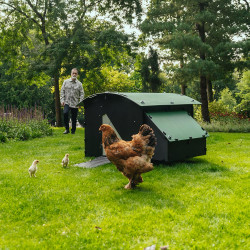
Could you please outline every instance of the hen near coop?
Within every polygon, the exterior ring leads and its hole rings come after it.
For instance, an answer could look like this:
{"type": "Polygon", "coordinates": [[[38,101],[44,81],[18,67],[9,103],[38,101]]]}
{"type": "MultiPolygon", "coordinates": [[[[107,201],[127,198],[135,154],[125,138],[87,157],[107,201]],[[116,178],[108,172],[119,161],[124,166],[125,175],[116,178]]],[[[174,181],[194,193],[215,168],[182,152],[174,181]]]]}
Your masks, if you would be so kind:
{"type": "Polygon", "coordinates": [[[132,140],[128,141],[120,140],[111,126],[106,124],[100,126],[99,130],[102,131],[102,143],[107,157],[117,168],[123,175],[129,179],[129,183],[124,187],[127,189],[131,189],[136,187],[139,183],[143,182],[141,174],[153,170],[153,165],[151,162],[152,157],[154,154],[156,143],[156,138],[153,130],[148,125],[144,124],[139,128],[139,133],[132,136],[132,140]]]}

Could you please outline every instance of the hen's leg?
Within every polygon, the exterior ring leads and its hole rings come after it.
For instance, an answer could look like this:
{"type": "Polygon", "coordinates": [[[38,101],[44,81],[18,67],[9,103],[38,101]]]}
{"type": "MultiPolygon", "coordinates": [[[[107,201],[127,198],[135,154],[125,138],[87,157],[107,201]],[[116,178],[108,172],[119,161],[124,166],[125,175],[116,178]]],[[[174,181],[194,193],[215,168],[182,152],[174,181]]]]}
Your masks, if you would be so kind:
{"type": "Polygon", "coordinates": [[[136,185],[143,182],[143,179],[141,175],[139,174],[138,174],[135,179],[134,182],[136,185]]]}
{"type": "Polygon", "coordinates": [[[132,189],[133,188],[132,181],[133,180],[129,180],[129,183],[127,185],[126,184],[124,188],[127,189],[132,189]]]}
{"type": "Polygon", "coordinates": [[[123,187],[126,189],[132,189],[133,188],[132,185],[133,176],[130,174],[129,174],[122,172],[123,176],[124,175],[127,179],[128,177],[129,183],[123,187]]]}
{"type": "MultiPolygon", "coordinates": [[[[136,178],[138,177],[135,176],[133,177],[130,179],[129,178],[129,182],[125,187],[125,189],[131,189],[135,188],[138,183],[139,183],[136,178]]],[[[138,180],[141,182],[142,182],[142,180],[138,180]]]]}

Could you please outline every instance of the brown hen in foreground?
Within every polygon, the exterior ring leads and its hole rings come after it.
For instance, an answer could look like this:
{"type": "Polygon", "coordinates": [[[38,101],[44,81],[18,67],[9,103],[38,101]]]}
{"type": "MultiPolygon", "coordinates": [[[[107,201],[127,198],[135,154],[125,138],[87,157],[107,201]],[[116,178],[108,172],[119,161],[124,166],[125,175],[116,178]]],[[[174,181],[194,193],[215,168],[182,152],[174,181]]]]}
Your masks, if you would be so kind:
{"type": "Polygon", "coordinates": [[[151,159],[154,154],[156,143],[156,138],[154,132],[148,125],[144,124],[140,127],[138,134],[132,136],[132,141],[128,141],[120,140],[111,126],[106,124],[102,124],[99,129],[102,131],[102,143],[107,157],[117,168],[123,175],[129,179],[129,183],[124,188],[129,189],[136,187],[135,186],[143,181],[141,174],[147,172],[151,171],[153,168],[153,164],[151,163],[151,159]]]}

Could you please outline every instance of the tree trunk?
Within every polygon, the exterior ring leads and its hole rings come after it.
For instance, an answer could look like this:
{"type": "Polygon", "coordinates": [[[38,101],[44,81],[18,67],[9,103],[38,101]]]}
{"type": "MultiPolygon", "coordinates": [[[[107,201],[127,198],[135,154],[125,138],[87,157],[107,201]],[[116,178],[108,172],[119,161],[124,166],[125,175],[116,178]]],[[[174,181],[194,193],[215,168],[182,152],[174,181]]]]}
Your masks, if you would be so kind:
{"type": "Polygon", "coordinates": [[[185,84],[181,84],[181,93],[182,95],[186,95],[186,90],[187,86],[185,84]]]}
{"type": "Polygon", "coordinates": [[[213,98],[212,83],[210,79],[208,78],[206,79],[207,83],[206,82],[207,86],[207,90],[208,102],[213,102],[214,98],[213,98]]]}
{"type": "Polygon", "coordinates": [[[209,111],[208,107],[208,103],[206,87],[206,77],[202,75],[200,77],[200,87],[201,103],[202,103],[201,107],[202,117],[204,121],[210,123],[209,111]]]}
{"type": "MultiPolygon", "coordinates": [[[[206,77],[201,71],[200,76],[200,91],[202,106],[201,104],[202,117],[205,122],[209,122],[210,123],[209,111],[208,107],[207,88],[206,77]]],[[[205,42],[205,23],[203,22],[199,23],[197,23],[196,26],[198,30],[200,38],[204,44],[205,42]]],[[[206,56],[204,51],[202,49],[200,52],[200,59],[202,60],[206,60],[206,56]]],[[[201,12],[205,11],[205,7],[207,3],[199,3],[200,11],[201,12]]]]}
{"type": "Polygon", "coordinates": [[[54,80],[55,96],[55,102],[56,118],[56,126],[58,127],[62,127],[63,125],[62,126],[61,111],[60,97],[59,88],[59,80],[58,76],[55,76],[54,80]]]}
{"type": "MultiPolygon", "coordinates": [[[[182,95],[186,95],[186,89],[187,87],[185,83],[181,83],[181,93],[182,95]]],[[[184,64],[183,55],[181,55],[180,62],[180,68],[183,68],[184,64]]],[[[184,78],[183,81],[185,81],[184,78]]]]}

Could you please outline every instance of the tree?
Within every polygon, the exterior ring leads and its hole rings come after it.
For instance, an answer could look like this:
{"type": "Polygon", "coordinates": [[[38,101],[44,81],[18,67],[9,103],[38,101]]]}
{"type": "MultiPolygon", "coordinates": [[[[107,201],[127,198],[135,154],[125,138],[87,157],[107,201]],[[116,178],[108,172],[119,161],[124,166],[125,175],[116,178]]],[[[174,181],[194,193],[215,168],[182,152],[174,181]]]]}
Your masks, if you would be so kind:
{"type": "MultiPolygon", "coordinates": [[[[142,23],[141,28],[145,34],[153,36],[156,42],[161,48],[169,53],[168,58],[174,63],[179,62],[180,67],[171,67],[178,79],[182,77],[187,80],[194,79],[199,75],[200,89],[200,99],[202,103],[202,116],[204,121],[209,122],[210,120],[208,108],[208,95],[211,99],[212,80],[221,78],[233,70],[244,51],[244,42],[233,42],[235,36],[248,31],[247,20],[249,12],[247,2],[226,0],[214,0],[210,1],[204,0],[193,0],[189,1],[185,0],[170,0],[166,1],[160,0],[158,1],[152,1],[148,11],[146,20],[142,23]]],[[[185,82],[181,82],[181,86],[185,87],[185,82]]]]}
{"type": "Polygon", "coordinates": [[[227,88],[225,88],[220,94],[220,99],[219,97],[218,103],[224,106],[229,111],[233,111],[236,105],[236,100],[233,96],[231,91],[227,88]]]}
{"type": "Polygon", "coordinates": [[[20,84],[0,83],[1,92],[0,93],[0,106],[7,108],[14,107],[19,109],[35,107],[40,107],[44,113],[45,117],[52,123],[55,123],[54,117],[54,113],[52,108],[54,104],[53,100],[53,96],[49,85],[38,86],[34,84],[30,85],[20,84]]]}
{"type": "Polygon", "coordinates": [[[86,86],[85,91],[86,96],[91,95],[95,93],[108,91],[113,92],[133,92],[135,87],[135,81],[131,80],[125,72],[122,72],[114,69],[114,67],[108,66],[103,66],[99,73],[98,74],[94,73],[92,72],[94,71],[87,72],[86,76],[83,81],[83,84],[86,86]]]}
{"type": "Polygon", "coordinates": [[[241,112],[247,112],[249,116],[250,112],[250,70],[244,72],[242,77],[240,81],[237,84],[237,91],[236,96],[240,99],[239,103],[236,108],[236,111],[241,112]]]}
{"type": "Polygon", "coordinates": [[[149,50],[149,54],[147,58],[144,55],[142,58],[141,65],[141,69],[140,71],[142,79],[143,91],[149,92],[148,91],[154,92],[158,92],[161,86],[161,80],[159,77],[160,71],[159,67],[158,56],[157,51],[150,47],[149,50]]]}
{"type": "MultiPolygon", "coordinates": [[[[124,10],[123,14],[130,22],[133,13],[140,13],[141,9],[139,0],[113,0],[97,1],[91,0],[87,1],[77,0],[70,2],[59,0],[45,0],[41,1],[27,0],[21,1],[9,0],[8,2],[0,0],[1,11],[4,15],[3,22],[7,22],[6,30],[16,26],[16,21],[23,23],[27,23],[27,32],[34,32],[37,39],[45,44],[37,51],[37,55],[31,64],[32,70],[41,71],[46,71],[54,81],[56,115],[57,125],[62,125],[60,108],[59,85],[59,79],[62,74],[67,75],[72,66],[82,68],[88,64],[89,55],[97,52],[92,49],[94,40],[101,31],[97,28],[101,25],[94,26],[97,22],[96,17],[91,17],[88,15],[94,11],[101,13],[109,11],[112,15],[116,11],[124,10]]],[[[98,60],[95,62],[98,64],[98,60]]]]}

